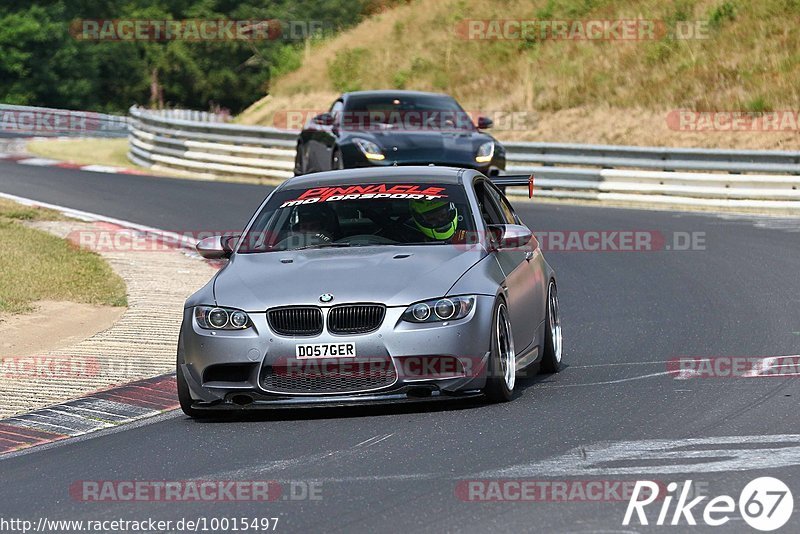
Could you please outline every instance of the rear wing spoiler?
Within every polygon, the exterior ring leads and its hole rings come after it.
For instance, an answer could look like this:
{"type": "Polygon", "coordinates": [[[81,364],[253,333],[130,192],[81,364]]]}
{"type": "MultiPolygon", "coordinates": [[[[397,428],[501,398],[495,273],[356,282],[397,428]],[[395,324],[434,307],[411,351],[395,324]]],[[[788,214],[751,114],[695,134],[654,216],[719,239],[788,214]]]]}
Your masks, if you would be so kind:
{"type": "Polygon", "coordinates": [[[521,174],[519,175],[511,175],[493,176],[489,178],[494,184],[500,187],[511,186],[528,186],[529,199],[533,197],[534,185],[534,174],[521,174]]]}

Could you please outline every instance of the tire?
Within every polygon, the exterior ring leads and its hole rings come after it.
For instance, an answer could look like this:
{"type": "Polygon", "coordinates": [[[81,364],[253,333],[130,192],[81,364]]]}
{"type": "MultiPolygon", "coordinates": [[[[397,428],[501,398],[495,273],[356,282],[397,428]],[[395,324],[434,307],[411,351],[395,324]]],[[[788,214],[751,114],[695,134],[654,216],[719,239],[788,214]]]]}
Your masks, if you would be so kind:
{"type": "Polygon", "coordinates": [[[337,148],[334,150],[331,162],[331,170],[341,170],[345,168],[343,160],[341,151],[337,148]]]}
{"type": "Polygon", "coordinates": [[[516,377],[515,364],[516,360],[510,321],[508,317],[508,311],[505,303],[502,299],[498,299],[495,304],[492,320],[491,346],[489,360],[487,368],[487,381],[483,392],[492,403],[506,402],[512,400],[516,377]]]}
{"type": "Polygon", "coordinates": [[[557,287],[555,281],[551,280],[548,287],[548,293],[546,306],[545,329],[545,338],[543,355],[540,370],[545,373],[557,373],[560,369],[562,358],[562,335],[557,291],[557,287]]]}
{"type": "Polygon", "coordinates": [[[186,416],[199,419],[212,417],[214,413],[204,410],[199,410],[193,407],[193,403],[187,382],[186,382],[183,371],[180,366],[182,362],[180,357],[178,357],[176,367],[176,380],[178,397],[181,409],[186,416]]]}

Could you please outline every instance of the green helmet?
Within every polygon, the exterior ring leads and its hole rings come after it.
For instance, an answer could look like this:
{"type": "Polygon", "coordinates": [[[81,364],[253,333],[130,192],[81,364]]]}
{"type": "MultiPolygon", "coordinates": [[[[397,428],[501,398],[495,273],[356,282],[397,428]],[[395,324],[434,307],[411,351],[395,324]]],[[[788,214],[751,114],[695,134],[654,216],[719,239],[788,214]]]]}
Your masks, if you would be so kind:
{"type": "Polygon", "coordinates": [[[410,200],[410,210],[416,227],[425,235],[430,238],[438,240],[446,240],[451,238],[454,234],[456,230],[458,219],[458,215],[457,210],[452,202],[446,201],[438,201],[410,200]]]}

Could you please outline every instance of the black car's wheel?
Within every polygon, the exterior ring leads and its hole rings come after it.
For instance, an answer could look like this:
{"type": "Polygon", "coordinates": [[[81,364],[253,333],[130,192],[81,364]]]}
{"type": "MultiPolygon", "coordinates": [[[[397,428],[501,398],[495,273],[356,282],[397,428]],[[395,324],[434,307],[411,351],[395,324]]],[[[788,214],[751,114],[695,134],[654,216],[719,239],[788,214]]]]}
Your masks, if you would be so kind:
{"type": "Polygon", "coordinates": [[[557,287],[554,280],[550,280],[548,289],[547,304],[545,326],[545,336],[544,351],[541,366],[541,371],[548,373],[555,373],[559,371],[562,358],[562,336],[557,291],[557,287]]]}
{"type": "Polygon", "coordinates": [[[333,153],[331,165],[331,170],[340,170],[345,168],[343,160],[341,151],[337,148],[335,148],[333,153]]]}
{"type": "Polygon", "coordinates": [[[304,164],[301,145],[299,143],[297,146],[294,164],[294,175],[297,176],[304,174],[304,164]]]}
{"type": "Polygon", "coordinates": [[[178,397],[181,409],[188,416],[195,418],[207,418],[212,415],[210,412],[202,410],[198,410],[193,407],[193,401],[190,394],[188,385],[185,379],[183,371],[181,368],[182,361],[178,355],[176,369],[176,377],[178,397]]]}
{"type": "Polygon", "coordinates": [[[487,381],[483,391],[486,396],[493,402],[506,402],[511,400],[516,379],[516,360],[511,326],[506,305],[502,299],[498,299],[493,314],[491,340],[491,348],[487,371],[487,381]]]}

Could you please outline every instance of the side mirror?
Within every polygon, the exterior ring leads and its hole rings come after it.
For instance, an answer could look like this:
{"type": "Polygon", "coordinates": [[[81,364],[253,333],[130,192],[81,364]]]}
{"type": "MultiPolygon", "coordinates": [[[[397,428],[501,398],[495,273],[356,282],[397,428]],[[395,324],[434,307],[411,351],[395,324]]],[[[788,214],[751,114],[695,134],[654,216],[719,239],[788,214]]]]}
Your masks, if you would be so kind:
{"type": "Polygon", "coordinates": [[[324,126],[331,126],[335,123],[334,118],[331,114],[326,112],[315,116],[312,120],[313,123],[324,126]]]}
{"type": "Polygon", "coordinates": [[[479,116],[478,119],[478,126],[477,124],[478,129],[488,129],[492,127],[493,127],[493,120],[487,117],[483,116],[479,116]]]}
{"type": "Polygon", "coordinates": [[[197,243],[196,248],[197,252],[204,258],[209,259],[221,259],[230,257],[236,245],[236,240],[240,237],[235,235],[233,236],[229,235],[227,236],[214,236],[206,238],[197,243]]]}
{"type": "MultiPolygon", "coordinates": [[[[531,249],[530,243],[533,237],[531,230],[522,225],[512,224],[504,224],[502,225],[491,225],[489,228],[494,250],[509,249],[531,249]]],[[[533,246],[535,249],[535,241],[533,246]]]]}

